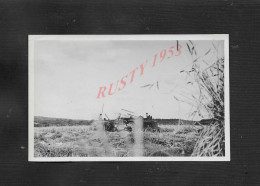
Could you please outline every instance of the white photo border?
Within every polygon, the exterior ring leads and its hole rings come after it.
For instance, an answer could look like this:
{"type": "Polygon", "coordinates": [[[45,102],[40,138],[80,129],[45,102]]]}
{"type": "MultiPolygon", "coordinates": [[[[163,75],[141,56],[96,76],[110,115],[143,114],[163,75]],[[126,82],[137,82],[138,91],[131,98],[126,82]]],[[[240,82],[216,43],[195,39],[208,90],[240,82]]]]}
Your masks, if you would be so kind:
{"type": "Polygon", "coordinates": [[[135,161],[231,161],[230,146],[230,105],[229,64],[229,34],[211,34],[207,35],[202,34],[198,35],[28,35],[28,50],[29,54],[28,75],[28,103],[28,109],[29,107],[28,116],[28,160],[34,162],[62,162],[85,161],[100,162],[135,161]],[[34,42],[40,40],[69,40],[73,41],[92,40],[92,41],[99,40],[142,40],[224,40],[224,94],[225,106],[224,104],[225,114],[225,157],[34,157],[34,42]]]}

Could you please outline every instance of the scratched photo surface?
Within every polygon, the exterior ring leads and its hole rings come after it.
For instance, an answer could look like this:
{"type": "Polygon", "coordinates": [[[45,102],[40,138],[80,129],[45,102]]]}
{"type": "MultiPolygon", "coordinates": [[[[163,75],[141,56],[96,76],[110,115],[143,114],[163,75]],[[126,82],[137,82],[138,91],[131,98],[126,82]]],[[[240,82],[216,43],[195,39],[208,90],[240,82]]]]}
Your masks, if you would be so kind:
{"type": "Polygon", "coordinates": [[[34,74],[33,93],[33,124],[32,136],[33,142],[33,158],[70,157],[148,157],[225,157],[225,90],[224,79],[225,59],[224,40],[154,40],[35,40],[33,49],[33,70],[34,74]]]}

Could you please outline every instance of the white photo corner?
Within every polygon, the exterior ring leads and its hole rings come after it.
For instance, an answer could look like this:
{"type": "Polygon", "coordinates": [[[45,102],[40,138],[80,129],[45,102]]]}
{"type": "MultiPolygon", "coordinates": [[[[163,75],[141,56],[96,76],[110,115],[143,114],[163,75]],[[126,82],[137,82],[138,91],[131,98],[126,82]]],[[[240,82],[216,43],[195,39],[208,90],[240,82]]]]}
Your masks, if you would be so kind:
{"type": "Polygon", "coordinates": [[[229,34],[213,34],[211,35],[52,35],[29,35],[29,157],[29,161],[45,162],[68,161],[230,161],[230,133],[229,88],[229,34]]]}

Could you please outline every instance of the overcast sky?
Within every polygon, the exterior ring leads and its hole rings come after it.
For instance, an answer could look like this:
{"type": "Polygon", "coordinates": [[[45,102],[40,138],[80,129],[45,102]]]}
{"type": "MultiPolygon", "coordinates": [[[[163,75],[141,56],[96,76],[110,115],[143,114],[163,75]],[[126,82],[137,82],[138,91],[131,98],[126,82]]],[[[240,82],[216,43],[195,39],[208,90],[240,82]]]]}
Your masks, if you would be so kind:
{"type": "MultiPolygon", "coordinates": [[[[191,63],[191,58],[186,45],[186,41],[179,41],[179,44],[183,46],[181,54],[168,59],[166,58],[160,63],[160,53],[163,49],[167,49],[167,56],[171,55],[168,51],[171,46],[176,47],[176,41],[80,41],[35,41],[34,47],[35,83],[35,115],[40,116],[79,119],[97,119],[102,109],[104,103],[104,112],[111,118],[116,118],[123,108],[132,111],[137,115],[143,115],[147,112],[155,118],[180,118],[187,119],[193,108],[188,104],[175,100],[174,97],[180,97],[184,95],[192,94],[197,95],[197,88],[187,83],[187,78],[181,71],[191,63]],[[120,83],[121,77],[128,75],[125,79],[126,85],[124,89],[120,91],[117,90],[113,95],[107,95],[110,83],[115,87],[118,79],[119,81],[118,87],[123,87],[120,83]],[[97,99],[99,89],[105,85],[107,88],[104,98],[97,99]],[[138,66],[132,83],[130,85],[130,72],[138,66]],[[145,62],[149,60],[141,77],[140,65],[145,62]],[[152,67],[153,61],[155,53],[158,53],[158,61],[153,69],[152,67]],[[144,85],[156,83],[153,87],[143,87],[144,85]]],[[[202,55],[206,53],[212,46],[212,41],[193,41],[197,47],[197,52],[202,55]]],[[[223,42],[214,41],[220,48],[223,52],[223,42]]],[[[221,51],[219,55],[224,55],[221,51]]]]}

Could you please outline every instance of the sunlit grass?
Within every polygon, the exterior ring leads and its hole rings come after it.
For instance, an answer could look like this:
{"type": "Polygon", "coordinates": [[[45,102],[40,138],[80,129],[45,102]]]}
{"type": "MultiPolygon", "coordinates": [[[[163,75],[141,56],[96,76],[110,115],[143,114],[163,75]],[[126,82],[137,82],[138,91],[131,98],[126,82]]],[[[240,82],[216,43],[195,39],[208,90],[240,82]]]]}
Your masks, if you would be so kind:
{"type": "MultiPolygon", "coordinates": [[[[93,124],[92,126],[75,126],[53,127],[36,127],[34,139],[35,139],[35,157],[95,157],[97,156],[102,157],[106,156],[115,157],[130,157],[134,155],[134,133],[123,130],[123,126],[119,126],[119,131],[115,132],[105,132],[105,138],[97,130],[93,124]],[[106,138],[107,142],[103,142],[106,138]]],[[[190,155],[199,136],[197,131],[199,127],[188,125],[161,125],[160,128],[163,129],[159,132],[155,132],[145,131],[143,134],[144,138],[143,143],[144,143],[143,156],[150,156],[157,151],[167,151],[176,148],[180,148],[184,150],[186,156],[190,156],[190,155]]]]}

